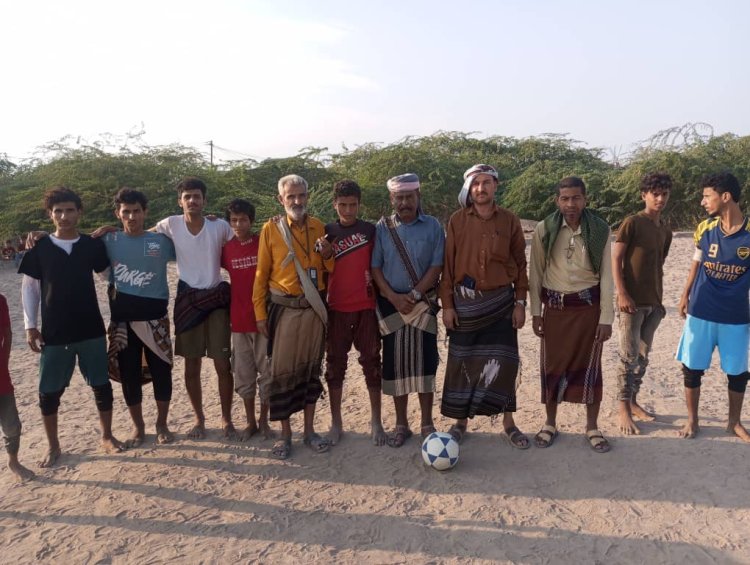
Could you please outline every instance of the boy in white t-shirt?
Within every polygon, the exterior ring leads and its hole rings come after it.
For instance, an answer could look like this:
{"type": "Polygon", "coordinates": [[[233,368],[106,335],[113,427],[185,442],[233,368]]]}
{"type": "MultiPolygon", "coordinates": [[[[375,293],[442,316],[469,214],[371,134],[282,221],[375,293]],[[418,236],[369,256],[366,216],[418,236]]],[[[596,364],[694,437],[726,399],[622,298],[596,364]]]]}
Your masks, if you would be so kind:
{"type": "Polygon", "coordinates": [[[213,359],[218,378],[224,436],[231,440],[237,436],[231,417],[231,408],[233,392],[233,379],[230,366],[231,338],[229,319],[229,285],[221,279],[220,264],[222,246],[234,235],[228,223],[222,220],[206,221],[203,212],[206,202],[206,185],[196,177],[185,177],[177,186],[178,202],[184,213],[163,219],[156,226],[156,231],[170,237],[174,243],[180,280],[178,286],[174,313],[175,335],[175,354],[185,357],[185,384],[195,415],[196,423],[188,434],[189,438],[200,439],[205,437],[205,417],[202,405],[201,369],[202,359],[206,355],[213,359]]]}

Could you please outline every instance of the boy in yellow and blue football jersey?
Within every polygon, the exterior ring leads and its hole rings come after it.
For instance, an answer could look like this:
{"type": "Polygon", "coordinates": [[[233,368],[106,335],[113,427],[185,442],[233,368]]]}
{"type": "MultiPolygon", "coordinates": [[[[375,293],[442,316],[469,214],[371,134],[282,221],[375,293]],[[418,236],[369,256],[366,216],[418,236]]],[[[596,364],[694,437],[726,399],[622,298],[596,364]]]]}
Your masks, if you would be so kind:
{"type": "Polygon", "coordinates": [[[748,379],[748,344],[750,337],[750,302],[748,295],[750,288],[750,223],[739,208],[740,190],[739,180],[730,173],[722,173],[704,177],[701,204],[711,217],[699,225],[694,235],[696,249],[686,286],[679,304],[680,313],[686,320],[676,357],[683,365],[684,382],[689,421],[680,432],[681,437],[692,438],[699,432],[698,415],[701,377],[710,364],[714,348],[718,347],[721,367],[728,377],[729,412],[727,431],[750,443],[750,435],[740,422],[743,401],[748,379]]]}

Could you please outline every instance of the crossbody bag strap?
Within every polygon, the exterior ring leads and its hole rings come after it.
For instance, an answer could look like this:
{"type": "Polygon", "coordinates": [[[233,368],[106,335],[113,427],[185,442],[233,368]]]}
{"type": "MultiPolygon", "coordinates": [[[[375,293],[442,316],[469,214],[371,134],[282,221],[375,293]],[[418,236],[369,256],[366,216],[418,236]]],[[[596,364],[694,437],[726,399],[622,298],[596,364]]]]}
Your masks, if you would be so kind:
{"type": "Polygon", "coordinates": [[[286,222],[286,218],[282,216],[276,223],[279,231],[289,250],[289,253],[282,263],[282,265],[288,264],[289,258],[293,260],[296,272],[304,293],[305,297],[321,320],[326,327],[327,323],[327,310],[325,305],[316,286],[312,281],[299,262],[294,251],[292,241],[292,235],[286,222]]]}
{"type": "Polygon", "coordinates": [[[385,217],[385,223],[388,229],[393,242],[404,266],[415,288],[418,283],[419,279],[410,258],[407,250],[403,242],[398,233],[392,217],[385,217]]]}

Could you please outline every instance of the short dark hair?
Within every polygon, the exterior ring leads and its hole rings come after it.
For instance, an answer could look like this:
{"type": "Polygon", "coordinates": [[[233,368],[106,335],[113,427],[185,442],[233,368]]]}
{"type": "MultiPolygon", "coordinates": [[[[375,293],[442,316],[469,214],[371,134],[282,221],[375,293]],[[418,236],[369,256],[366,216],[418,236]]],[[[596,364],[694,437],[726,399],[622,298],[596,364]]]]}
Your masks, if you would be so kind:
{"type": "Polygon", "coordinates": [[[132,205],[136,204],[140,204],[144,211],[147,209],[148,200],[144,193],[135,189],[128,187],[123,187],[119,189],[114,198],[114,204],[115,210],[119,210],[120,204],[128,204],[132,205]]]}
{"type": "Polygon", "coordinates": [[[559,197],[560,193],[560,190],[564,188],[580,188],[583,195],[587,194],[586,193],[586,187],[584,181],[580,178],[576,176],[569,176],[562,179],[558,184],[556,188],[556,193],[559,197]]]}
{"type": "Polygon", "coordinates": [[[644,175],[641,180],[640,187],[640,193],[652,192],[655,190],[669,190],[671,191],[673,183],[671,176],[669,174],[662,172],[652,172],[644,175]]]}
{"type": "Polygon", "coordinates": [[[355,196],[358,200],[361,200],[361,188],[355,181],[348,179],[344,179],[335,183],[333,187],[333,195],[334,201],[340,197],[346,197],[355,196]]]}
{"type": "Polygon", "coordinates": [[[207,189],[205,183],[201,179],[197,177],[189,176],[190,177],[185,177],[177,184],[176,189],[179,197],[181,197],[182,193],[189,190],[200,190],[204,199],[206,195],[207,189]]]}
{"type": "Polygon", "coordinates": [[[230,214],[246,214],[251,222],[255,222],[255,208],[253,204],[246,200],[237,198],[239,199],[233,199],[228,205],[225,212],[225,217],[228,222],[230,218],[230,214]]]}
{"type": "Polygon", "coordinates": [[[734,202],[739,202],[741,193],[741,188],[738,180],[731,172],[722,172],[704,176],[701,181],[701,188],[713,188],[717,193],[722,194],[726,191],[730,193],[734,202]]]}
{"type": "Polygon", "coordinates": [[[66,202],[73,202],[78,210],[83,209],[81,198],[72,190],[64,186],[54,186],[46,191],[44,195],[44,208],[51,211],[54,205],[66,202]]]}

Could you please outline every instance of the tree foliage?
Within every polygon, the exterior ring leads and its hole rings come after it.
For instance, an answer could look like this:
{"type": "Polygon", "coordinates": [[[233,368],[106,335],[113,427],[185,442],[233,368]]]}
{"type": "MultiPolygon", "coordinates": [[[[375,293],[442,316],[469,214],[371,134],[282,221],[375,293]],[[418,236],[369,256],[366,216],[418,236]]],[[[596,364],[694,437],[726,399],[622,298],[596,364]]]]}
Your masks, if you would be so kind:
{"type": "Polygon", "coordinates": [[[674,185],[667,215],[674,229],[691,229],[702,215],[699,181],[704,174],[728,169],[735,173],[745,188],[750,178],[750,136],[691,136],[682,146],[649,144],[636,151],[624,166],[607,162],[601,150],[588,148],[564,135],[548,135],[521,139],[499,136],[481,138],[463,132],[439,132],[430,136],[405,138],[394,144],[367,144],[330,154],[326,148],[307,147],[294,156],[277,159],[234,161],[214,168],[197,149],[178,145],[151,147],[137,141],[139,133],[122,143],[108,139],[100,143],[71,145],[68,137],[42,148],[45,157],[17,165],[0,155],[0,237],[49,226],[40,204],[45,189],[55,185],[66,185],[80,193],[86,207],[81,226],[85,230],[113,222],[111,200],[117,188],[126,185],[142,189],[150,199],[149,212],[152,222],[179,211],[174,187],[182,176],[195,175],[204,179],[209,187],[208,210],[221,215],[230,198],[241,197],[256,204],[258,222],[282,212],[276,197],[278,178],[296,172],[310,182],[310,212],[328,222],[335,217],[331,204],[331,189],[336,179],[353,178],[363,189],[361,216],[373,221],[391,210],[385,180],[407,171],[420,175],[424,210],[445,221],[456,208],[464,170],[474,163],[490,163],[500,171],[498,202],[525,219],[539,220],[554,209],[553,190],[562,176],[579,175],[587,182],[589,203],[613,226],[642,207],[639,192],[640,179],[645,172],[664,171],[673,176],[674,185]]]}

